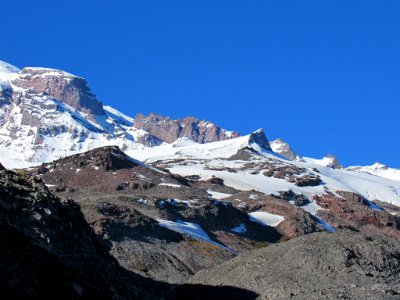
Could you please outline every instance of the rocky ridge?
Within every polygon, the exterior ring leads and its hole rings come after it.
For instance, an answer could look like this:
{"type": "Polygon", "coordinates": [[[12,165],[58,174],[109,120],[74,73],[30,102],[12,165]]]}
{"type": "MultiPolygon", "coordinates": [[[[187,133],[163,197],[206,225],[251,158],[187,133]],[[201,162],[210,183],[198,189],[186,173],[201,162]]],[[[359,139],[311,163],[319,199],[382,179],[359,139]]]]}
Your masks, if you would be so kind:
{"type": "MultiPolygon", "coordinates": [[[[0,283],[3,297],[13,299],[161,299],[186,299],[194,293],[194,299],[201,299],[216,295],[220,297],[225,296],[240,299],[253,299],[258,295],[248,290],[225,287],[216,288],[202,285],[172,285],[147,278],[122,268],[107,250],[112,246],[110,240],[100,238],[85,220],[78,204],[70,200],[62,200],[52,195],[41,180],[31,177],[24,171],[14,172],[5,169],[0,171],[0,223],[2,229],[0,235],[0,283]]],[[[112,216],[121,217],[125,211],[103,203],[98,210],[106,217],[112,216]]],[[[167,229],[158,228],[154,234],[158,234],[164,239],[180,240],[180,236],[167,229]]],[[[154,221],[149,221],[139,216],[136,220],[149,230],[154,221]]],[[[132,215],[128,215],[130,222],[136,219],[132,215]]],[[[139,251],[140,246],[135,250],[139,251]]]]}
{"type": "MultiPolygon", "coordinates": [[[[12,287],[4,285],[7,290],[36,290],[39,296],[48,295],[40,289],[43,284],[27,280],[21,270],[14,271],[15,259],[27,262],[29,277],[34,277],[48,259],[61,271],[54,286],[66,291],[65,296],[104,295],[108,298],[130,298],[142,295],[142,287],[159,288],[161,292],[157,297],[200,296],[213,290],[213,296],[226,289],[190,286],[197,294],[193,296],[185,286],[161,284],[158,280],[176,284],[184,283],[200,271],[214,268],[222,263],[245,261],[246,253],[252,256],[259,247],[276,248],[270,244],[286,245],[279,249],[303,257],[306,252],[315,255],[301,265],[315,270],[317,283],[324,278],[332,279],[329,274],[336,263],[341,266],[342,261],[333,261],[333,253],[350,253],[350,259],[343,262],[353,274],[345,275],[334,269],[332,286],[318,285],[312,290],[298,287],[310,274],[300,272],[298,284],[288,294],[275,285],[271,291],[258,282],[265,276],[250,272],[246,275],[253,292],[232,289],[227,291],[252,298],[270,291],[273,298],[309,296],[354,298],[356,294],[390,299],[399,293],[396,260],[399,256],[392,248],[400,237],[400,187],[396,170],[378,164],[368,167],[343,168],[332,154],[320,160],[295,155],[289,145],[280,140],[269,142],[262,128],[242,138],[213,124],[190,117],[176,120],[154,114],[131,118],[99,102],[91,92],[84,79],[58,70],[38,68],[26,68],[21,71],[0,61],[0,154],[5,166],[19,158],[22,166],[44,163],[15,173],[0,168],[3,176],[0,180],[0,220],[6,229],[3,233],[5,244],[10,243],[19,249],[14,259],[11,251],[5,246],[2,260],[12,262],[4,266],[5,282],[14,282],[12,287]],[[97,273],[96,260],[102,261],[98,265],[121,280],[119,285],[106,275],[88,279],[88,271],[97,273]],[[370,240],[389,246],[377,250],[377,259],[365,251],[370,240]],[[351,291],[344,284],[350,275],[350,282],[360,280],[362,286],[351,291]],[[38,262],[26,257],[23,253],[37,253],[38,262]],[[329,253],[324,257],[317,247],[327,247],[329,253]],[[352,235],[362,245],[359,251],[352,241],[352,235]],[[329,261],[327,268],[321,266],[322,256],[329,261]],[[75,278],[72,274],[78,274],[78,288],[72,282],[75,278]],[[308,244],[312,245],[307,251],[298,249],[308,244]],[[72,244],[68,251],[62,248],[62,244],[72,244]],[[122,270],[110,254],[127,270],[122,270]],[[364,272],[368,280],[357,277],[364,272]],[[395,272],[392,278],[387,274],[388,270],[395,272]],[[134,284],[129,287],[124,285],[132,280],[134,284]],[[71,257],[71,266],[65,259],[71,257]],[[64,236],[65,228],[71,231],[64,236]],[[332,291],[337,286],[341,292],[332,291]],[[99,247],[98,254],[92,252],[99,247]]],[[[291,271],[278,265],[271,276],[289,276],[291,271]]],[[[221,276],[221,283],[228,283],[230,278],[221,276]]],[[[273,253],[265,256],[276,258],[273,253]]]]}
{"type": "Polygon", "coordinates": [[[3,157],[3,162],[12,166],[26,166],[51,161],[55,159],[107,145],[117,145],[126,150],[157,146],[164,142],[171,143],[180,138],[185,137],[200,143],[224,140],[237,137],[238,133],[228,131],[209,122],[201,121],[191,117],[178,120],[174,120],[153,114],[146,118],[138,114],[135,120],[100,102],[91,91],[85,79],[60,70],[34,67],[28,67],[21,70],[6,63],[0,61],[0,132],[0,151],[3,157]]]}
{"type": "Polygon", "coordinates": [[[134,126],[147,132],[164,142],[171,143],[180,138],[186,137],[187,138],[198,143],[206,143],[231,139],[239,136],[238,132],[228,131],[210,122],[204,121],[200,121],[199,119],[192,117],[188,117],[176,120],[153,113],[149,114],[151,115],[145,116],[142,114],[137,114],[134,120],[134,126]]]}
{"type": "MultiPolygon", "coordinates": [[[[269,194],[254,190],[248,191],[234,188],[222,178],[212,176],[206,180],[196,175],[179,175],[172,172],[178,167],[191,167],[194,171],[199,164],[212,174],[239,174],[246,171],[251,176],[259,176],[276,180],[284,180],[301,190],[321,186],[323,182],[317,169],[310,171],[273,158],[263,157],[261,153],[264,139],[259,137],[263,132],[257,132],[251,137],[244,137],[252,148],[246,156],[242,153],[235,158],[226,152],[227,160],[221,157],[217,160],[194,159],[158,160],[147,165],[129,157],[117,147],[104,147],[68,157],[31,169],[30,173],[41,178],[58,196],[70,198],[81,204],[86,219],[100,236],[112,244],[110,252],[127,269],[157,280],[164,280],[175,283],[183,283],[197,272],[228,260],[234,256],[260,247],[316,232],[349,230],[400,238],[400,217],[388,213],[356,193],[326,190],[322,195],[310,198],[301,193],[290,190],[280,191],[279,195],[269,194]],[[164,221],[178,229],[181,224],[201,228],[210,239],[205,241],[178,231],[173,234],[161,229],[164,221]],[[283,218],[278,224],[260,224],[251,219],[253,214],[283,218]],[[232,166],[222,168],[226,164],[232,166]]],[[[170,146],[181,153],[182,148],[170,146]]]]}

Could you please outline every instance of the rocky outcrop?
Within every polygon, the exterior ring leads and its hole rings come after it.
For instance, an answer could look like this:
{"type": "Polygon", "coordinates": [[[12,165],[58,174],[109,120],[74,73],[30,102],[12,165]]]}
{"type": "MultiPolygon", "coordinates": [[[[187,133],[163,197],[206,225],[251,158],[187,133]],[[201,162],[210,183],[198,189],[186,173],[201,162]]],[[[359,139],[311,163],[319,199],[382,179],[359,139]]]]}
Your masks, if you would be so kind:
{"type": "MultiPolygon", "coordinates": [[[[155,281],[122,268],[108,252],[112,245],[109,239],[103,240],[96,235],[84,218],[79,206],[75,202],[68,200],[61,200],[51,194],[42,181],[29,176],[25,171],[14,172],[3,170],[0,177],[0,284],[3,298],[10,299],[164,299],[205,299],[216,296],[234,299],[255,299],[258,295],[248,290],[226,287],[215,287],[199,285],[173,285],[155,281]]],[[[104,222],[104,226],[94,223],[93,227],[98,230],[103,230],[117,241],[123,242],[127,232],[136,236],[139,241],[132,240],[129,255],[137,255],[139,265],[145,260],[163,259],[170,268],[188,268],[184,265],[176,266],[179,261],[173,254],[168,257],[163,255],[166,251],[155,258],[153,240],[148,245],[149,252],[143,250],[140,242],[152,236],[167,240],[172,243],[182,240],[182,236],[158,226],[156,221],[149,219],[138,213],[132,213],[125,208],[104,203],[99,206],[99,212],[104,218],[99,222],[104,222]],[[137,226],[137,232],[125,230],[131,226],[137,226]]],[[[122,246],[115,249],[116,255],[121,253],[122,246]]],[[[194,244],[192,252],[202,248],[194,244]]],[[[166,275],[170,271],[166,268],[162,270],[166,275]]],[[[129,257],[125,256],[120,262],[127,261],[129,257]]],[[[206,252],[203,256],[208,257],[206,252]]]]}
{"type": "Polygon", "coordinates": [[[390,237],[400,239],[400,217],[389,213],[374,204],[358,194],[341,191],[337,191],[336,193],[341,196],[340,197],[328,194],[314,196],[314,201],[324,209],[322,209],[317,211],[317,215],[336,228],[342,229],[344,228],[371,234],[377,234],[386,235],[390,237]]]}
{"type": "Polygon", "coordinates": [[[148,167],[142,163],[129,157],[116,146],[106,146],[78,154],[66,157],[47,164],[43,164],[39,167],[31,170],[32,175],[38,176],[48,184],[56,186],[58,191],[82,189],[90,189],[110,193],[123,190],[130,191],[138,189],[146,189],[160,183],[163,179],[171,176],[167,173],[158,171],[152,168],[148,167]]]}
{"type": "Polygon", "coordinates": [[[146,117],[142,114],[137,114],[134,121],[134,125],[136,128],[144,130],[164,142],[171,143],[175,141],[179,138],[186,137],[193,141],[200,143],[205,143],[226,140],[240,136],[237,132],[228,131],[210,122],[202,121],[192,117],[187,117],[182,119],[174,120],[168,117],[166,117],[152,113],[146,117]]]}
{"type": "Polygon", "coordinates": [[[327,156],[322,159],[322,162],[323,160],[325,166],[328,167],[336,169],[340,169],[343,168],[343,167],[335,156],[331,154],[328,154],[327,156]]]}
{"type": "Polygon", "coordinates": [[[215,268],[197,273],[190,282],[215,285],[227,285],[237,287],[245,287],[259,294],[261,299],[385,299],[398,299],[400,292],[400,242],[380,236],[371,236],[347,232],[338,234],[316,233],[308,235],[283,243],[277,244],[251,252],[246,255],[241,255],[215,268]]]}
{"type": "Polygon", "coordinates": [[[304,205],[307,200],[303,195],[294,194],[292,191],[282,192],[280,197],[272,195],[267,195],[254,191],[236,193],[235,195],[224,199],[232,201],[235,206],[249,212],[265,212],[284,217],[284,220],[273,228],[281,235],[283,239],[289,239],[315,232],[323,231],[323,229],[312,215],[300,208],[296,205],[292,205],[289,201],[299,202],[298,204],[304,205]]]}
{"type": "Polygon", "coordinates": [[[18,88],[27,89],[31,90],[38,94],[47,94],[65,103],[78,110],[86,112],[92,116],[97,115],[104,115],[103,104],[97,100],[90,90],[85,79],[76,76],[63,71],[53,69],[41,68],[25,68],[20,71],[19,76],[11,81],[12,85],[18,88]]]}
{"type": "MultiPolygon", "coordinates": [[[[222,248],[200,240],[191,239],[190,237],[163,227],[154,219],[139,212],[140,207],[125,203],[113,201],[115,203],[105,203],[95,204],[96,209],[89,209],[87,203],[84,211],[94,230],[106,240],[112,242],[111,254],[127,269],[153,279],[176,283],[186,282],[197,270],[208,268],[232,258],[234,254],[222,248]]],[[[179,210],[176,206],[172,205],[168,201],[163,202],[158,201],[159,206],[163,203],[168,211],[179,210]]],[[[150,200],[147,200],[147,211],[151,210],[150,200]]]]}
{"type": "MultiPolygon", "coordinates": [[[[100,299],[133,299],[141,296],[145,298],[150,291],[146,291],[146,286],[155,286],[152,282],[124,270],[118,264],[107,252],[85,220],[77,204],[67,200],[63,201],[53,196],[41,181],[30,177],[23,173],[17,174],[10,171],[3,170],[0,179],[0,225],[2,229],[0,233],[0,258],[2,262],[0,266],[0,279],[3,295],[9,295],[5,298],[32,299],[86,299],[95,297],[100,299]]],[[[159,294],[163,294],[162,286],[159,294]]]]}
{"type": "Polygon", "coordinates": [[[268,140],[262,128],[250,134],[249,139],[249,144],[254,143],[260,146],[263,150],[272,151],[268,140]]]}
{"type": "Polygon", "coordinates": [[[275,140],[270,142],[270,146],[273,152],[277,153],[290,160],[294,160],[299,157],[298,156],[291,148],[290,145],[279,138],[275,140]]]}

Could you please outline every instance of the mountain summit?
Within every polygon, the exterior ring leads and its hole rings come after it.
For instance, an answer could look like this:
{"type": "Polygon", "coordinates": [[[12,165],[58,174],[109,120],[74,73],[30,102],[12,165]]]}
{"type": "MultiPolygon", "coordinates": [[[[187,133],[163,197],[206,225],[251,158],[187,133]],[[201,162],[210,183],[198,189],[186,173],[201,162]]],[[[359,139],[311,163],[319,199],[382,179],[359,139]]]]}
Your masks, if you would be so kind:
{"type": "Polygon", "coordinates": [[[104,112],[102,103],[96,99],[95,95],[91,91],[87,84],[86,80],[82,78],[60,70],[44,68],[29,67],[21,70],[18,77],[17,77],[11,82],[15,89],[28,89],[38,94],[46,94],[67,104],[76,109],[87,113],[92,116],[105,114],[104,112]]]}
{"type": "Polygon", "coordinates": [[[21,70],[5,62],[0,62],[0,135],[0,152],[4,164],[17,167],[46,162],[73,154],[104,146],[113,145],[118,146],[125,151],[159,145],[164,142],[170,144],[180,138],[185,137],[198,143],[205,143],[230,139],[238,137],[238,133],[226,130],[210,122],[202,121],[192,117],[175,120],[154,114],[148,116],[138,115],[133,119],[108,106],[104,106],[93,94],[85,79],[61,70],[36,67],[28,67],[21,70]]]}

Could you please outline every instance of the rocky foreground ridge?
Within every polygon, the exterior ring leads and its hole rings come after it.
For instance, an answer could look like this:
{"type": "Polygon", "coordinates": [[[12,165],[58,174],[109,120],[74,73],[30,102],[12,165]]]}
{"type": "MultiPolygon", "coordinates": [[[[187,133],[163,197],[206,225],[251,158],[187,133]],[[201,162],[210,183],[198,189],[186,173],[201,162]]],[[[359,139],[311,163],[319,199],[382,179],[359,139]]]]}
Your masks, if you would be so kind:
{"type": "Polygon", "coordinates": [[[239,299],[254,299],[257,294],[243,289],[221,287],[217,288],[197,285],[184,285],[178,286],[152,280],[122,268],[108,252],[109,242],[99,238],[85,220],[78,205],[70,200],[62,200],[52,195],[42,182],[22,172],[14,172],[3,169],[0,173],[0,223],[2,229],[0,233],[0,285],[2,289],[2,296],[6,299],[167,299],[204,299],[204,297],[216,296],[221,297],[226,296],[239,299]]]}
{"type": "MultiPolygon", "coordinates": [[[[129,250],[133,256],[137,255],[144,268],[156,251],[175,243],[190,243],[194,241],[166,228],[161,227],[151,218],[140,213],[131,206],[100,202],[97,207],[102,219],[92,219],[91,227],[86,222],[77,204],[70,200],[61,200],[53,195],[40,180],[31,177],[25,172],[14,172],[3,169],[0,173],[0,221],[2,228],[0,254],[1,259],[0,276],[3,295],[14,298],[35,299],[51,298],[68,299],[174,299],[203,299],[208,297],[222,299],[370,299],[397,299],[400,292],[400,241],[380,235],[366,235],[352,231],[344,230],[339,233],[313,233],[265,247],[246,251],[234,258],[227,257],[206,269],[188,277],[191,285],[173,285],[153,280],[152,272],[142,272],[128,265],[122,268],[108,251],[123,265],[129,254],[112,250],[116,244],[118,249],[124,249],[123,240],[130,240],[129,250]],[[143,253],[152,248],[142,248],[146,241],[152,244],[153,252],[143,253]],[[162,240],[164,244],[155,243],[156,239],[162,240]]],[[[207,256],[214,255],[218,247],[205,247],[200,243],[192,245],[193,249],[187,252],[187,246],[174,249],[175,255],[185,253],[190,260],[207,250],[207,256]]],[[[173,264],[161,264],[160,272],[169,272],[165,278],[179,271],[183,273],[185,264],[181,264],[181,269],[173,271],[177,261],[173,264]]],[[[168,252],[159,252],[159,256],[154,257],[155,261],[168,258],[168,252]]],[[[220,222],[225,212],[221,211],[218,219],[208,217],[211,222],[220,222]]],[[[85,218],[90,219],[89,215],[94,212],[87,209],[85,218]]],[[[261,232],[261,236],[271,236],[271,232],[261,232]]],[[[166,209],[171,213],[182,208],[166,209]]]]}
{"type": "Polygon", "coordinates": [[[245,255],[237,257],[215,268],[197,273],[190,281],[193,282],[218,286],[223,285],[246,288],[254,291],[259,294],[261,299],[399,299],[400,291],[400,241],[382,237],[343,232],[335,234],[314,233],[283,243],[260,249],[245,255]]]}

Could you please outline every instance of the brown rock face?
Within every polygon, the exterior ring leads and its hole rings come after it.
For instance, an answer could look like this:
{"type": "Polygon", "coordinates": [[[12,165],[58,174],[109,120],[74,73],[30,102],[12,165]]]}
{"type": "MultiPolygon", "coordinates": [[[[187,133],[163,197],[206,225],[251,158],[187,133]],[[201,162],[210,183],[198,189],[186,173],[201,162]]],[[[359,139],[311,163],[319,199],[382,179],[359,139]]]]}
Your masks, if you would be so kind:
{"type": "Polygon", "coordinates": [[[143,114],[139,114],[135,117],[134,126],[139,129],[143,129],[164,142],[171,143],[179,138],[184,137],[199,143],[205,143],[226,140],[240,136],[237,132],[229,132],[210,122],[202,121],[192,117],[187,117],[179,120],[175,120],[152,113],[148,116],[144,116],[143,114]]]}
{"type": "Polygon", "coordinates": [[[313,196],[316,203],[325,209],[318,211],[317,215],[335,227],[340,229],[344,228],[369,234],[376,234],[385,235],[393,238],[400,239],[400,217],[379,209],[371,207],[368,201],[359,195],[348,192],[340,191],[336,193],[342,197],[326,194],[319,196],[313,196]]]}
{"type": "MultiPolygon", "coordinates": [[[[285,239],[289,239],[315,232],[318,232],[324,230],[322,228],[311,214],[296,206],[291,204],[281,196],[279,198],[273,195],[267,195],[254,191],[246,191],[234,195],[229,198],[225,198],[224,200],[230,199],[235,205],[250,212],[260,211],[282,216],[285,218],[281,223],[273,228],[285,239]]],[[[293,192],[291,199],[295,199],[295,195],[293,192]]]]}
{"type": "Polygon", "coordinates": [[[47,164],[43,164],[32,172],[33,175],[38,175],[47,183],[57,185],[57,191],[72,190],[79,188],[91,189],[106,192],[128,190],[146,189],[160,183],[164,175],[147,167],[138,161],[131,159],[116,146],[105,146],[107,147],[98,148],[87,152],[66,157],[47,164]]]}
{"type": "Polygon", "coordinates": [[[97,100],[90,90],[85,79],[81,78],[59,70],[39,68],[25,68],[20,72],[20,76],[12,81],[12,84],[17,87],[28,89],[40,94],[45,93],[75,108],[86,112],[92,115],[104,115],[103,104],[97,100]]]}

